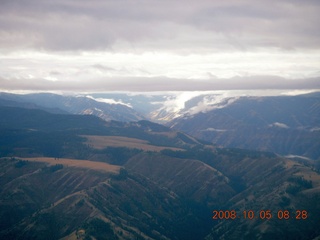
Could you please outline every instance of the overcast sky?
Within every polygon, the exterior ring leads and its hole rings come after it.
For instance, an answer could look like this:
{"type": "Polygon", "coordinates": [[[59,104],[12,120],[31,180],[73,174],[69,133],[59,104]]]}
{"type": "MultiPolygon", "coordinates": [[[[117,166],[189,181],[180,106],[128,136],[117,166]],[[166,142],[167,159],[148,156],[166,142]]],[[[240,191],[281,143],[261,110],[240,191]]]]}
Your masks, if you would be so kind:
{"type": "Polygon", "coordinates": [[[81,92],[114,91],[158,91],[244,89],[320,89],[320,0],[173,0],[25,0],[0,0],[0,90],[73,91],[81,92]]]}

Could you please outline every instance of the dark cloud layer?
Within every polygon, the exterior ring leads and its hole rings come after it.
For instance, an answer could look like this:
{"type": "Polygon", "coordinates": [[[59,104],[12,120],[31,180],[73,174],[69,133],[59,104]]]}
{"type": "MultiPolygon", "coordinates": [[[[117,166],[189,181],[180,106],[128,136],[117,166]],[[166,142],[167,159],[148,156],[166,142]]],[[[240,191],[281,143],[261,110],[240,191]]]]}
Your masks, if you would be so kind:
{"type": "Polygon", "coordinates": [[[114,50],[121,47],[127,50],[137,49],[142,51],[146,49],[194,52],[201,50],[211,51],[222,49],[238,49],[245,50],[257,47],[272,47],[288,49],[303,48],[319,48],[320,42],[320,16],[320,2],[309,0],[304,1],[282,0],[230,0],[226,1],[210,0],[164,1],[150,0],[94,0],[90,1],[78,0],[57,0],[53,1],[45,0],[1,0],[0,5],[0,49],[5,50],[29,49],[70,51],[68,50],[114,50]]]}
{"type": "Polygon", "coordinates": [[[206,80],[174,79],[165,77],[145,78],[121,78],[86,81],[51,81],[40,79],[0,79],[1,86],[0,90],[6,90],[15,91],[19,90],[42,91],[60,91],[83,92],[97,92],[120,91],[134,91],[138,92],[149,91],[197,91],[220,90],[243,90],[266,89],[320,89],[320,78],[300,79],[290,80],[274,76],[254,76],[250,77],[236,77],[228,79],[215,79],[214,81],[206,80]]]}

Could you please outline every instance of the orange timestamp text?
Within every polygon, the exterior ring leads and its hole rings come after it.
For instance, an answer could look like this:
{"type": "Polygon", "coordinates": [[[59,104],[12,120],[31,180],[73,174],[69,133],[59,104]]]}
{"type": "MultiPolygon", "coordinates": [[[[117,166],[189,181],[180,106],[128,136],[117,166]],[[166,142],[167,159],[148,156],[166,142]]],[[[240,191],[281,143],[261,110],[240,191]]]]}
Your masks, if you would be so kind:
{"type": "Polygon", "coordinates": [[[254,219],[269,220],[273,218],[276,218],[282,220],[287,220],[291,219],[300,220],[306,220],[308,217],[308,212],[305,210],[297,210],[293,211],[285,210],[279,210],[275,212],[273,212],[270,210],[263,210],[257,211],[249,210],[245,210],[241,212],[237,212],[236,210],[213,210],[213,214],[212,219],[215,220],[228,220],[243,219],[247,219],[251,220],[254,219]]]}

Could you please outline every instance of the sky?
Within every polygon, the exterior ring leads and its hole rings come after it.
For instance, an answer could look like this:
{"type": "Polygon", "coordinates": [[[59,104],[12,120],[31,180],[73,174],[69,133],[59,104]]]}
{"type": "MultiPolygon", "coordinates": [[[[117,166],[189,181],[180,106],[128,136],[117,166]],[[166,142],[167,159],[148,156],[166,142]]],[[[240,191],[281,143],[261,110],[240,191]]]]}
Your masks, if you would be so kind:
{"type": "Polygon", "coordinates": [[[71,92],[146,91],[185,91],[263,89],[320,89],[320,0],[186,0],[54,0],[0,0],[0,91],[67,91],[71,92]]]}

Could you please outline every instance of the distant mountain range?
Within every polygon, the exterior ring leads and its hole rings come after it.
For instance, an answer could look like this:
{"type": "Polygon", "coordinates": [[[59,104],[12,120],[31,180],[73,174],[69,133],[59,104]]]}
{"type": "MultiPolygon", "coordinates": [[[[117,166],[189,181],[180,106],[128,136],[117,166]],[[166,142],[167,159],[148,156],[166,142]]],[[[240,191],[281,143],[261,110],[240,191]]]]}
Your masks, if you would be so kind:
{"type": "Polygon", "coordinates": [[[99,117],[105,120],[130,121],[135,121],[139,120],[144,119],[143,115],[139,113],[131,108],[125,105],[121,104],[115,104],[97,101],[89,97],[81,96],[65,96],[56,94],[46,93],[27,94],[23,95],[4,93],[0,93],[0,105],[5,106],[11,106],[32,108],[36,108],[45,110],[51,112],[55,112],[77,114],[81,114],[94,115],[99,117]]]}
{"type": "Polygon", "coordinates": [[[219,93],[197,92],[179,93],[170,92],[168,93],[100,93],[76,96],[51,94],[52,93],[20,94],[0,93],[0,106],[8,106],[43,110],[53,113],[85,114],[94,115],[108,121],[113,120],[127,122],[143,120],[148,120],[165,124],[169,127],[185,132],[199,139],[211,142],[219,146],[232,147],[257,150],[270,151],[283,155],[295,157],[316,159],[320,159],[320,93],[316,92],[308,94],[292,96],[258,96],[241,96],[241,93],[219,93]]]}
{"type": "Polygon", "coordinates": [[[320,93],[306,94],[308,95],[290,96],[264,97],[245,97],[225,99],[219,106],[213,105],[207,105],[208,110],[194,114],[186,114],[179,118],[173,120],[167,125],[175,129],[186,132],[198,138],[211,142],[220,146],[272,151],[284,155],[299,155],[315,159],[320,159],[320,93]]]}

